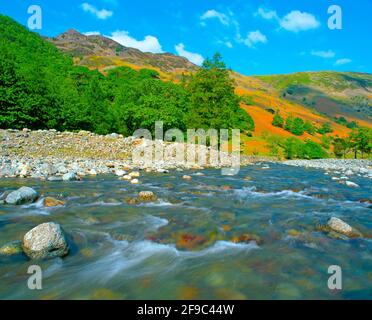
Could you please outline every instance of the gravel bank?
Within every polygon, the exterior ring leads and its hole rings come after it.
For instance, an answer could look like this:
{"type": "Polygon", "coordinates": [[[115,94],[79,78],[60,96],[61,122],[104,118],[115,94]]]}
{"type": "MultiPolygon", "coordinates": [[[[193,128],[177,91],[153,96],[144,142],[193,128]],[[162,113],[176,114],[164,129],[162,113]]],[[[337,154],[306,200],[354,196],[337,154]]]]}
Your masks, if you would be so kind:
{"type": "MultiPolygon", "coordinates": [[[[170,143],[157,140],[153,141],[131,137],[124,137],[118,134],[100,135],[85,131],[81,131],[77,133],[67,132],[59,132],[55,130],[42,130],[32,131],[27,129],[19,130],[7,130],[0,130],[0,177],[26,177],[55,180],[62,180],[66,175],[74,173],[78,178],[83,176],[112,173],[120,177],[126,176],[127,171],[142,169],[161,173],[174,169],[180,170],[187,169],[201,169],[209,167],[219,168],[223,166],[230,167],[231,161],[228,157],[218,165],[209,164],[208,160],[205,165],[190,164],[172,157],[162,160],[152,161],[148,163],[134,162],[132,158],[133,149],[142,145],[150,145],[165,148],[174,147],[177,143],[170,143]]],[[[273,160],[270,158],[241,156],[241,166],[255,162],[273,160]]],[[[208,159],[215,152],[203,147],[208,159]]],[[[186,151],[190,144],[184,144],[186,151]]]]}
{"type": "Polygon", "coordinates": [[[355,175],[362,176],[368,178],[372,178],[372,160],[350,159],[318,159],[316,160],[294,160],[284,161],[283,164],[294,166],[298,166],[302,167],[322,169],[328,172],[332,172],[334,174],[338,174],[346,176],[350,176],[355,175]]]}

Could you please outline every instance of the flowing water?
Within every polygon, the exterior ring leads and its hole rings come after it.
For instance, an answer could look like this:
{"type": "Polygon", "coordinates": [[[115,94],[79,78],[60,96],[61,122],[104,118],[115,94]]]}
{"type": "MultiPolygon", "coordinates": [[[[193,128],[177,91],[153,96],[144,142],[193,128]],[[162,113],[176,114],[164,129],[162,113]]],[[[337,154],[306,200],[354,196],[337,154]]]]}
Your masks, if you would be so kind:
{"type": "Polygon", "coordinates": [[[261,164],[242,168],[237,176],[222,176],[220,170],[205,170],[203,177],[192,171],[186,172],[194,178],[190,181],[181,180],[185,172],[172,172],[168,174],[142,174],[140,185],[132,185],[113,176],[99,176],[74,182],[44,182],[36,180],[12,179],[0,179],[0,193],[26,185],[35,188],[41,195],[65,199],[66,203],[64,207],[44,208],[41,201],[31,205],[0,207],[0,245],[13,240],[21,240],[25,233],[38,224],[51,221],[61,224],[72,247],[67,257],[35,262],[22,255],[8,257],[0,256],[0,298],[5,299],[315,299],[372,299],[371,205],[357,200],[371,198],[372,190],[370,180],[360,177],[351,178],[361,187],[353,188],[338,183],[319,170],[269,164],[270,169],[263,169],[261,164]],[[317,224],[324,224],[332,216],[339,217],[363,233],[366,237],[359,239],[344,239],[318,231],[317,224]],[[43,271],[43,290],[30,290],[27,286],[27,268],[33,264],[39,264],[43,271]],[[339,265],[342,269],[342,290],[329,290],[326,284],[330,275],[327,271],[330,265],[339,265]],[[157,201],[133,205],[127,203],[127,199],[136,196],[140,190],[152,190],[158,197],[157,201]]]}

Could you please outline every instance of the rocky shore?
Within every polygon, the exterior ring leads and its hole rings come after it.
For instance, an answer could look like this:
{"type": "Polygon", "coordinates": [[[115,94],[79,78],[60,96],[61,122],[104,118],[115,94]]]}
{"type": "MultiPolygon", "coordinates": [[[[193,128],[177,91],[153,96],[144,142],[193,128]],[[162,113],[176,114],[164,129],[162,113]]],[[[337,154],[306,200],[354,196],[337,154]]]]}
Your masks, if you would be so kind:
{"type": "Polygon", "coordinates": [[[328,174],[338,175],[342,178],[346,178],[350,176],[361,176],[367,178],[372,178],[372,160],[350,159],[318,159],[316,160],[294,160],[284,161],[283,164],[294,166],[297,166],[309,168],[313,168],[325,170],[325,173],[328,174]]]}
{"type": "MultiPolygon", "coordinates": [[[[202,166],[195,164],[190,164],[172,157],[165,160],[159,160],[146,163],[135,163],[132,158],[133,151],[136,147],[144,144],[148,145],[152,144],[154,148],[159,146],[163,148],[175,146],[177,144],[157,140],[153,141],[131,137],[124,137],[118,134],[100,135],[85,131],[75,132],[59,132],[55,130],[42,130],[32,131],[28,129],[18,130],[7,129],[9,130],[0,130],[0,177],[27,177],[54,180],[75,180],[82,176],[113,173],[121,177],[127,176],[127,171],[142,169],[162,173],[172,169],[182,170],[187,169],[201,169],[209,167],[231,166],[231,160],[227,156],[224,161],[215,166],[208,161],[215,151],[203,146],[207,156],[207,163],[202,166]]],[[[248,156],[241,156],[241,165],[246,165],[255,162],[272,160],[272,158],[248,156]]],[[[184,143],[186,151],[190,145],[184,143]]]]}

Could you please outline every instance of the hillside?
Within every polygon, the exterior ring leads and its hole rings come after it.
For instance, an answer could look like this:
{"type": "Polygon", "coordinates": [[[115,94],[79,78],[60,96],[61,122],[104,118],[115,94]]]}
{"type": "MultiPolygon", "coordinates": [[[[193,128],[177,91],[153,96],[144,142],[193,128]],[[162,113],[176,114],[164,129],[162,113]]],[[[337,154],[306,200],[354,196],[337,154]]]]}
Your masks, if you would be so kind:
{"type": "Polygon", "coordinates": [[[349,72],[337,72],[325,71],[323,72],[305,72],[286,75],[281,75],[259,76],[257,78],[271,85],[280,92],[281,96],[287,100],[299,103],[332,117],[337,117],[343,115],[351,118],[372,121],[372,105],[371,101],[372,89],[372,74],[349,72]]]}
{"type": "MultiPolygon", "coordinates": [[[[0,65],[4,87],[8,95],[0,115],[0,127],[57,128],[61,130],[90,130],[101,134],[116,132],[126,135],[131,134],[137,127],[153,129],[154,120],[164,120],[166,128],[176,127],[183,130],[188,127],[227,127],[242,128],[245,133],[242,137],[245,152],[251,154],[269,154],[272,139],[295,137],[303,141],[310,140],[321,144],[325,134],[318,131],[325,125],[329,125],[328,137],[346,137],[356,125],[372,127],[370,103],[372,75],[359,73],[315,72],[297,73],[288,75],[246,76],[230,70],[229,75],[234,80],[235,91],[241,98],[240,106],[233,93],[233,89],[223,73],[216,73],[226,88],[221,91],[218,86],[211,86],[203,77],[203,70],[184,58],[167,53],[161,54],[145,53],[133,48],[127,48],[110,39],[97,35],[86,36],[72,29],[54,38],[44,38],[27,30],[8,17],[0,16],[0,48],[3,59],[0,65]],[[285,121],[292,118],[311,128],[295,133],[289,127],[273,125],[274,114],[280,114],[285,121]],[[217,99],[219,109],[214,110],[210,106],[215,104],[205,97],[205,84],[217,95],[224,94],[223,99],[217,99]],[[177,84],[184,74],[187,82],[193,79],[194,84],[183,86],[177,84]]],[[[205,76],[215,77],[213,71],[205,76]]]]}
{"type": "MultiPolygon", "coordinates": [[[[73,131],[86,130],[100,134],[119,133],[129,137],[139,128],[154,132],[156,121],[162,121],[164,130],[177,128],[184,131],[188,128],[237,128],[245,132],[253,129],[253,122],[250,116],[240,108],[240,99],[234,92],[234,86],[219,55],[210,60],[210,69],[198,68],[196,72],[189,75],[182,85],[169,81],[162,81],[162,76],[157,71],[138,66],[134,69],[124,65],[102,65],[104,71],[100,68],[83,66],[76,62],[79,58],[73,54],[92,53],[106,54],[109,59],[119,44],[102,37],[92,39],[96,46],[88,38],[73,30],[69,31],[59,38],[68,40],[66,48],[73,50],[66,54],[37,34],[30,31],[10,18],[0,15],[0,128],[56,129],[62,131],[73,131]]],[[[175,73],[179,69],[186,71],[197,68],[185,59],[164,54],[156,56],[149,64],[160,65],[163,75],[170,67],[175,73]],[[158,63],[165,59],[165,63],[158,63]]],[[[121,47],[122,56],[141,59],[148,59],[153,55],[121,47]]],[[[118,55],[118,59],[125,60],[118,55]]],[[[145,64],[147,60],[140,60],[145,64]]]]}
{"type": "Polygon", "coordinates": [[[91,68],[99,68],[104,69],[108,67],[119,66],[128,66],[134,68],[152,68],[162,73],[167,73],[180,74],[183,72],[195,71],[197,67],[185,58],[166,53],[156,54],[143,52],[137,49],[123,46],[116,42],[106,37],[99,35],[92,35],[86,36],[73,29],[71,29],[53,38],[47,38],[45,39],[64,52],[69,54],[75,58],[76,64],[87,66],[91,68]]]}
{"type": "MultiPolygon", "coordinates": [[[[372,75],[359,73],[315,72],[306,72],[287,75],[253,76],[246,76],[232,71],[231,74],[237,85],[237,93],[243,96],[248,96],[250,101],[249,106],[243,105],[244,109],[249,112],[258,124],[254,133],[259,134],[266,131],[287,136],[291,134],[270,125],[272,118],[272,112],[278,110],[287,115],[291,114],[313,122],[321,124],[327,121],[333,122],[335,117],[344,117],[349,121],[356,121],[363,125],[370,126],[372,121],[371,114],[372,110],[370,101],[372,81],[372,75]]],[[[160,54],[144,53],[136,49],[124,47],[112,40],[99,35],[86,36],[74,30],[70,30],[54,38],[47,38],[47,40],[55,45],[61,50],[72,55],[76,64],[99,70],[103,72],[119,66],[128,66],[137,70],[144,67],[156,70],[163,80],[178,82],[182,74],[196,71],[199,68],[184,58],[170,54],[160,54]]],[[[346,135],[349,130],[344,126],[334,123],[335,134],[346,135]]]]}

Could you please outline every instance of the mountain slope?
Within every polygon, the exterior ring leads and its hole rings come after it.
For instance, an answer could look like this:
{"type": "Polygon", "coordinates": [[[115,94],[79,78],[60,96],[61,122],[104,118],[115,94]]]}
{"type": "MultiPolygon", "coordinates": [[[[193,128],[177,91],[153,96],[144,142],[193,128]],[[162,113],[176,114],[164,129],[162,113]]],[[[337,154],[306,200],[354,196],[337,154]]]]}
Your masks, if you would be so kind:
{"type": "Polygon", "coordinates": [[[325,71],[323,72],[305,72],[286,75],[281,75],[259,76],[257,78],[272,86],[280,92],[282,97],[290,101],[297,102],[332,117],[337,117],[341,115],[345,115],[351,118],[358,118],[362,120],[366,118],[370,121],[372,120],[372,105],[371,101],[372,91],[372,74],[349,72],[337,72],[325,71]]]}
{"type": "Polygon", "coordinates": [[[197,66],[193,64],[186,59],[181,57],[166,53],[156,54],[143,52],[137,49],[125,47],[110,39],[99,35],[92,35],[86,36],[73,29],[71,29],[66,32],[54,38],[45,38],[62,51],[70,54],[77,59],[77,63],[91,67],[97,67],[103,65],[123,65],[123,62],[142,67],[152,67],[164,72],[184,72],[197,70],[197,66]]]}

